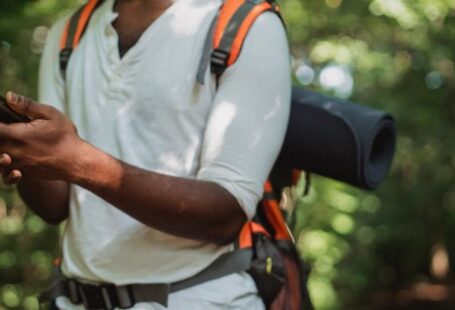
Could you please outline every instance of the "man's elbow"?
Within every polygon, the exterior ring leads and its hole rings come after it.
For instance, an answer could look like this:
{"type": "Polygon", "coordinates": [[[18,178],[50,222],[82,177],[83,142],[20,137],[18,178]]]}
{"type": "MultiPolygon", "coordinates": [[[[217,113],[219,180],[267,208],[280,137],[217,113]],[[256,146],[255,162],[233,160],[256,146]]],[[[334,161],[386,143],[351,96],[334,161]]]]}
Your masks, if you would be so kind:
{"type": "Polygon", "coordinates": [[[224,225],[222,225],[223,229],[216,235],[218,235],[214,243],[221,246],[227,245],[235,242],[238,238],[243,227],[247,223],[247,218],[244,212],[241,210],[234,216],[230,217],[230,220],[226,221],[224,225]]]}
{"type": "Polygon", "coordinates": [[[39,215],[47,224],[55,226],[58,225],[67,219],[67,215],[63,216],[45,216],[39,215]]]}
{"type": "Polygon", "coordinates": [[[45,222],[50,225],[58,225],[67,219],[69,215],[69,211],[67,207],[65,207],[57,208],[56,210],[52,210],[52,212],[49,212],[49,210],[43,210],[43,208],[38,208],[34,205],[33,207],[29,205],[30,209],[45,222]]]}

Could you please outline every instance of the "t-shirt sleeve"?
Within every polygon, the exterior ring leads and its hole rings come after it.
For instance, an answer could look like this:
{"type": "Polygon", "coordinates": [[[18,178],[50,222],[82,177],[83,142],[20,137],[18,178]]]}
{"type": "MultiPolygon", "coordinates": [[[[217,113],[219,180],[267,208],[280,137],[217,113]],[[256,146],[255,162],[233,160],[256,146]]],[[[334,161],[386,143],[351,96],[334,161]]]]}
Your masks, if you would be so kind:
{"type": "Polygon", "coordinates": [[[291,89],[290,63],[287,37],[281,21],[274,13],[268,12],[260,16],[255,22],[247,36],[238,60],[222,75],[209,118],[203,142],[201,165],[197,178],[201,180],[212,181],[222,186],[233,195],[250,219],[254,216],[257,204],[262,196],[264,183],[276,159],[283,142],[289,117],[291,89]]]}
{"type": "Polygon", "coordinates": [[[39,81],[38,86],[39,102],[51,105],[53,106],[62,112],[65,112],[65,101],[64,82],[60,72],[59,61],[59,44],[60,38],[66,23],[68,17],[60,20],[52,26],[48,34],[43,52],[41,57],[39,73],[39,81]]]}

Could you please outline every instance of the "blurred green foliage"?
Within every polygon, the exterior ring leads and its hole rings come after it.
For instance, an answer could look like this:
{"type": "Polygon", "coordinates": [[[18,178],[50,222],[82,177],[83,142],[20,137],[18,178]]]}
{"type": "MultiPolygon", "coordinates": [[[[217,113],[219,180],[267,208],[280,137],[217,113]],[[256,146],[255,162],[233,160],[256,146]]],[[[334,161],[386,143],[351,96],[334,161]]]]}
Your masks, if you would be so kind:
{"type": "MultiPolygon", "coordinates": [[[[454,266],[455,258],[455,56],[455,0],[389,0],[359,1],[335,0],[315,1],[283,0],[283,9],[288,25],[296,67],[307,66],[314,71],[314,80],[297,70],[297,79],[319,91],[327,91],[392,113],[397,120],[399,133],[398,148],[391,175],[375,193],[362,192],[338,183],[320,178],[315,181],[310,196],[300,199],[297,231],[301,231],[298,242],[301,252],[313,265],[310,287],[315,303],[322,309],[340,308],[344,305],[372,305],[374,293],[397,290],[423,282],[448,283],[453,275],[447,267],[454,266]],[[353,80],[352,92],[346,83],[321,79],[327,66],[343,68],[353,80]],[[436,254],[451,258],[448,265],[434,259],[436,254]],[[431,272],[431,266],[442,269],[431,272]]],[[[390,303],[407,303],[398,297],[390,303]]]]}
{"type": "MultiPolygon", "coordinates": [[[[397,153],[390,176],[376,192],[364,192],[340,183],[314,176],[310,194],[298,200],[297,220],[294,228],[299,249],[313,267],[309,283],[311,294],[318,309],[393,307],[411,307],[414,300],[423,300],[426,295],[412,289],[419,284],[438,284],[443,291],[453,285],[453,268],[455,258],[455,0],[282,0],[282,7],[292,45],[293,64],[296,74],[295,81],[306,87],[338,96],[391,112],[397,120],[399,132],[397,153]]],[[[0,193],[0,309],[37,309],[38,305],[34,296],[43,286],[50,274],[52,258],[58,253],[58,230],[45,225],[39,218],[27,211],[12,188],[2,186],[0,193]]],[[[51,0],[1,0],[0,5],[0,94],[10,89],[35,97],[39,57],[49,25],[79,2],[51,0]]],[[[445,307],[450,308],[450,296],[442,294],[440,300],[445,307]]]]}

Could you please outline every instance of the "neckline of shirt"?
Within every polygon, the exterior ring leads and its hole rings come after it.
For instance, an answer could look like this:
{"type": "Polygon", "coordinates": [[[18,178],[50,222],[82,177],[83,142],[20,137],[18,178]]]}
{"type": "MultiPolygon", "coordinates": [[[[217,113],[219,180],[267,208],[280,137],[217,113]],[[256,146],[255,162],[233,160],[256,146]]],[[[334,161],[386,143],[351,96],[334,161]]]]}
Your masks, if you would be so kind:
{"type": "Polygon", "coordinates": [[[115,38],[116,59],[118,63],[124,63],[134,61],[137,57],[138,53],[140,54],[141,49],[147,40],[147,39],[155,30],[162,23],[177,9],[178,3],[183,2],[178,0],[173,0],[173,3],[154,21],[150,24],[142,34],[136,44],[129,49],[121,59],[118,49],[118,35],[115,29],[112,24],[119,15],[118,13],[114,11],[115,0],[108,0],[99,8],[103,17],[103,23],[104,29],[109,29],[114,34],[115,38]]]}

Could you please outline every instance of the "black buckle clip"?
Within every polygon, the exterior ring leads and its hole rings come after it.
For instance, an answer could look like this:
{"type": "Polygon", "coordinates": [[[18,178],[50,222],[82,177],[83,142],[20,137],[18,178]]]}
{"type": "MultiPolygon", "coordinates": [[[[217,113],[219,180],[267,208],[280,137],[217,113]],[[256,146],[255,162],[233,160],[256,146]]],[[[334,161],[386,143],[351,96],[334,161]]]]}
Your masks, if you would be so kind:
{"type": "Polygon", "coordinates": [[[87,284],[79,284],[79,291],[82,301],[82,303],[86,309],[90,310],[109,309],[114,309],[114,306],[109,295],[105,296],[106,290],[108,293],[108,289],[104,285],[102,286],[87,284]]]}
{"type": "Polygon", "coordinates": [[[116,286],[112,284],[104,284],[96,285],[81,283],[72,279],[67,280],[66,295],[72,303],[76,305],[83,304],[86,309],[91,310],[112,310],[116,308],[125,309],[133,307],[136,303],[133,290],[131,286],[116,286]]]}
{"type": "Polygon", "coordinates": [[[71,55],[73,50],[72,48],[64,48],[64,49],[60,51],[59,57],[60,71],[61,74],[63,79],[65,79],[66,75],[66,69],[71,55]]]}
{"type": "Polygon", "coordinates": [[[126,309],[131,308],[135,305],[136,301],[135,300],[133,291],[131,286],[116,286],[115,289],[116,295],[117,307],[121,309],[126,309]]]}
{"type": "Polygon", "coordinates": [[[72,48],[65,48],[61,50],[59,56],[60,63],[64,63],[66,64],[68,62],[73,50],[72,48]]]}
{"type": "Polygon", "coordinates": [[[214,49],[211,55],[211,72],[218,76],[222,74],[226,69],[228,65],[227,64],[230,54],[230,53],[220,49],[214,49]]]}
{"type": "Polygon", "coordinates": [[[124,309],[133,307],[135,303],[134,297],[130,288],[131,287],[125,286],[118,287],[111,284],[94,285],[86,284],[79,284],[79,291],[84,307],[89,310],[112,310],[118,307],[119,308],[124,309]]]}

